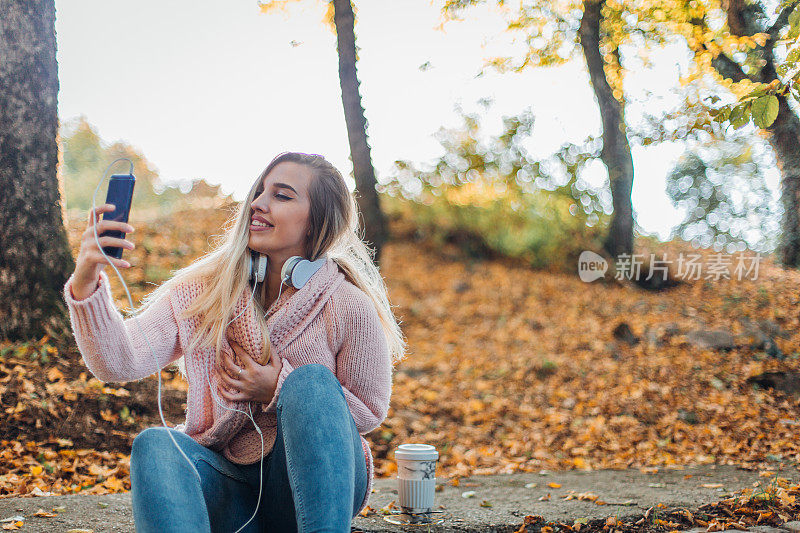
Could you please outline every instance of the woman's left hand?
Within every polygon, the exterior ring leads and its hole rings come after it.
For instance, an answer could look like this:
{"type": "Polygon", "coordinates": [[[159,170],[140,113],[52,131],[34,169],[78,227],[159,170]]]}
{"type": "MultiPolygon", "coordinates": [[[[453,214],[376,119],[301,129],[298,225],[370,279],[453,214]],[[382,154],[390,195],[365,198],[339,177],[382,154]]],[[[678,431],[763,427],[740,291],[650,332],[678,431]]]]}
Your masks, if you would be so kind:
{"type": "Polygon", "coordinates": [[[230,354],[221,351],[222,361],[218,363],[216,370],[220,381],[222,385],[218,389],[221,395],[230,402],[246,402],[253,401],[267,404],[273,399],[282,364],[277,354],[273,355],[266,365],[261,365],[256,361],[237,343],[233,339],[227,338],[238,359],[242,362],[242,366],[237,365],[230,354]]]}

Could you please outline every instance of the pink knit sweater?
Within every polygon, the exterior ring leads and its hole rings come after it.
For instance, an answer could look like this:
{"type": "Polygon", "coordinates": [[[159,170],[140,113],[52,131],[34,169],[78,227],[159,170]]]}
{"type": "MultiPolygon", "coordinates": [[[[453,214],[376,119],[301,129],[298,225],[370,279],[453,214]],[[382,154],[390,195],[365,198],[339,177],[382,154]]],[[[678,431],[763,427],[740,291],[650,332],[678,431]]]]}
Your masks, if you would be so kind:
{"type": "MultiPolygon", "coordinates": [[[[365,508],[369,500],[374,473],[373,459],[368,442],[363,436],[378,427],[387,416],[392,386],[392,366],[386,338],[377,311],[366,294],[346,279],[333,259],[329,259],[302,289],[284,286],[281,296],[270,307],[267,313],[267,329],[273,352],[281,358],[282,366],[273,400],[265,405],[254,404],[253,417],[263,432],[265,455],[272,450],[277,432],[276,404],[282,384],[293,369],[304,364],[319,363],[330,369],[338,378],[361,439],[368,473],[368,489],[359,511],[365,508]]],[[[200,282],[182,283],[135,318],[124,319],[114,305],[107,276],[103,270],[97,289],[84,300],[75,300],[71,291],[74,275],[65,283],[64,292],[76,341],[87,367],[100,380],[106,382],[137,381],[156,372],[155,363],[147,342],[152,346],[160,369],[185,355],[188,384],[186,423],[176,427],[203,445],[221,453],[235,464],[251,464],[261,459],[261,441],[248,416],[221,408],[212,397],[208,382],[215,388],[218,381],[213,370],[214,354],[211,348],[187,353],[188,345],[199,324],[197,317],[186,319],[181,314],[204,288],[200,282]]],[[[263,337],[255,319],[250,293],[244,290],[238,301],[233,317],[246,310],[228,326],[228,333],[254,358],[260,358],[263,337]]],[[[247,411],[247,403],[226,401],[215,389],[214,397],[225,406],[247,411]]],[[[222,349],[233,355],[233,351],[225,338],[222,349]]]]}

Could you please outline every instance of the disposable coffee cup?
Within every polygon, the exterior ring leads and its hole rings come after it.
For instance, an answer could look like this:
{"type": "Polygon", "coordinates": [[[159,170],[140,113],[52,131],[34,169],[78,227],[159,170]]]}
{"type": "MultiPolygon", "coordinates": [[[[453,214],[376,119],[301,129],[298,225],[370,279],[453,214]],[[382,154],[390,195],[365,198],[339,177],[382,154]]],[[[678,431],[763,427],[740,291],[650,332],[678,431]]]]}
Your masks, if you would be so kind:
{"type": "Polygon", "coordinates": [[[399,504],[404,513],[426,513],[432,511],[434,505],[435,487],[435,472],[439,455],[434,446],[418,443],[407,443],[397,447],[395,455],[398,471],[398,488],[399,504]]]}

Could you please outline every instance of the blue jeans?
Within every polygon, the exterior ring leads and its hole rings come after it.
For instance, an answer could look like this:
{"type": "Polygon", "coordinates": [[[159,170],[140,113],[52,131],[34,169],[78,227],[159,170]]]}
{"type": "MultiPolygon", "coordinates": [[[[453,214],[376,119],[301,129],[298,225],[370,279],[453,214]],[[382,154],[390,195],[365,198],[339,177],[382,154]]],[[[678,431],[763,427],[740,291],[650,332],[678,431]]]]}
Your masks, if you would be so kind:
{"type": "MultiPolygon", "coordinates": [[[[280,391],[277,406],[277,435],[274,446],[263,462],[263,489],[257,515],[241,532],[351,532],[351,522],[366,494],[367,467],[360,438],[339,381],[329,369],[319,364],[306,364],[298,367],[287,376],[280,391]]],[[[134,440],[131,455],[131,478],[133,513],[137,532],[215,532],[233,533],[249,520],[255,511],[258,500],[260,461],[250,465],[234,464],[220,454],[199,444],[186,434],[170,428],[154,427],[143,430],[134,440]],[[191,466],[175,447],[167,432],[171,432],[183,451],[193,461],[191,466]]]]}

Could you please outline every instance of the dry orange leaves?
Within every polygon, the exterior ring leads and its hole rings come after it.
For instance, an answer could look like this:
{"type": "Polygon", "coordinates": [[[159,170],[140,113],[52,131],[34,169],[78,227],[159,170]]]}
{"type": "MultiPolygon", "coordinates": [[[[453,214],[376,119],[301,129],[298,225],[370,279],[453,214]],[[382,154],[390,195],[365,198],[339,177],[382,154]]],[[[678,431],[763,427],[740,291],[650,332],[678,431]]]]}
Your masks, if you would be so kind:
{"type": "MultiPolygon", "coordinates": [[[[710,463],[733,463],[759,469],[779,460],[795,466],[800,450],[800,425],[797,399],[771,390],[755,390],[745,378],[770,370],[797,372],[800,337],[797,333],[800,275],[762,262],[758,280],[694,281],[662,293],[645,292],[631,285],[583,283],[573,274],[536,271],[500,260],[472,261],[446,248],[430,251],[420,243],[392,241],[385,247],[380,268],[409,346],[408,356],[395,369],[391,407],[384,423],[369,435],[378,478],[395,475],[394,448],[405,442],[434,444],[440,453],[437,478],[561,469],[653,468],[710,463]],[[695,347],[687,342],[686,331],[719,328],[740,334],[739,317],[770,321],[789,333],[775,341],[787,358],[781,362],[743,346],[724,353],[695,347]],[[612,331],[623,321],[640,341],[635,346],[615,340],[612,331]]],[[[50,441],[4,442],[0,492],[23,494],[35,488],[56,493],[80,491],[112,492],[129,488],[128,457],[123,451],[76,450],[58,445],[56,438],[79,438],[65,430],[50,441]]],[[[220,233],[226,212],[196,210],[191,215],[137,222],[137,232],[129,236],[138,247],[124,253],[134,266],[124,272],[137,302],[156,284],[206,250],[209,236],[220,233]]],[[[83,386],[59,377],[59,371],[41,365],[23,368],[26,380],[15,380],[15,391],[24,394],[46,382],[64,403],[83,396],[80,388],[107,387],[87,380],[83,386]]],[[[27,397],[6,405],[5,421],[34,398],[27,397]]],[[[111,425],[120,413],[97,408],[98,423],[111,425]]],[[[129,305],[112,271],[112,290],[121,308],[129,305]]],[[[85,221],[70,223],[70,237],[74,251],[85,221]]],[[[138,419],[127,431],[134,433],[144,428],[138,419]]],[[[186,391],[177,380],[169,388],[186,391]]],[[[121,388],[108,386],[109,397],[121,388]]],[[[155,410],[155,393],[148,405],[155,410]]],[[[573,495],[580,500],[595,495],[573,495]]]]}

